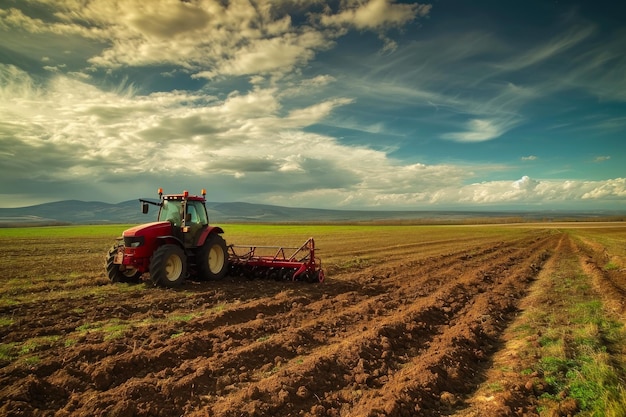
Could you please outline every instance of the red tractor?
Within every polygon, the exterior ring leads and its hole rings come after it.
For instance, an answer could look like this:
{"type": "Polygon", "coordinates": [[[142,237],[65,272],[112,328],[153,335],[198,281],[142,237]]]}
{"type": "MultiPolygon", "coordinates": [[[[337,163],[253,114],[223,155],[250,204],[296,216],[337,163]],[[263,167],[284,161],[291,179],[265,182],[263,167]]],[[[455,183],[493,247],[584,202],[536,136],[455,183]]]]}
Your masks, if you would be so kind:
{"type": "Polygon", "coordinates": [[[175,287],[180,285],[191,271],[201,279],[221,279],[228,271],[228,250],[221,234],[225,232],[219,227],[209,225],[205,202],[206,191],[202,189],[202,196],[192,196],[186,191],[181,194],[163,195],[162,189],[159,189],[159,203],[140,199],[143,214],[149,213],[149,205],[155,205],[159,207],[158,221],[137,226],[124,231],[123,235],[109,251],[106,260],[107,275],[112,282],[138,282],[142,274],[149,272],[151,280],[157,285],[175,287]]]}
{"type": "Polygon", "coordinates": [[[206,191],[202,189],[202,196],[190,196],[186,190],[181,194],[163,195],[163,190],[159,189],[159,203],[140,199],[143,214],[148,213],[150,204],[159,207],[158,221],[133,227],[124,231],[122,236],[108,252],[106,259],[106,271],[111,282],[139,282],[142,275],[148,272],[153,284],[177,288],[190,274],[205,280],[219,280],[229,273],[234,276],[244,276],[250,279],[259,278],[294,281],[323,282],[325,277],[319,260],[315,255],[315,244],[312,237],[299,247],[258,246],[254,245],[227,246],[222,236],[222,228],[209,225],[205,202],[206,191]]]}

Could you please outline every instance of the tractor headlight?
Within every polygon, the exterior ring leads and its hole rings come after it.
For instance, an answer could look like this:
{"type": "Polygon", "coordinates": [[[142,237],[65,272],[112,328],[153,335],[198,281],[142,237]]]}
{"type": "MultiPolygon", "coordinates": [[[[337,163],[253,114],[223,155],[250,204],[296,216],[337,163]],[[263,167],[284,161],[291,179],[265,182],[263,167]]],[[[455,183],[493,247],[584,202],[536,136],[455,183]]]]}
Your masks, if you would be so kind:
{"type": "Polygon", "coordinates": [[[142,236],[135,236],[131,237],[124,237],[124,243],[126,247],[128,247],[135,248],[143,245],[144,243],[144,237],[142,236]]]}

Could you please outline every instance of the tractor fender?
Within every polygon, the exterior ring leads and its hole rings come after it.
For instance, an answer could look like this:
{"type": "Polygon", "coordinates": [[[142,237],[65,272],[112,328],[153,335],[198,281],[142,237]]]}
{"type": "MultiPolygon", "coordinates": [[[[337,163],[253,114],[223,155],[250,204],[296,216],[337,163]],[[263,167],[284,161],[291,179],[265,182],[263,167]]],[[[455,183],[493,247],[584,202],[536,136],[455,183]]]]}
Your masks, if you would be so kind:
{"type": "Polygon", "coordinates": [[[165,235],[163,236],[157,236],[156,239],[159,243],[158,247],[159,246],[163,244],[169,243],[176,244],[182,248],[184,249],[184,244],[180,239],[175,236],[171,235],[165,235]]]}
{"type": "Polygon", "coordinates": [[[210,226],[205,229],[202,232],[198,239],[197,246],[202,246],[210,234],[223,234],[224,232],[222,228],[217,226],[210,226]]]}

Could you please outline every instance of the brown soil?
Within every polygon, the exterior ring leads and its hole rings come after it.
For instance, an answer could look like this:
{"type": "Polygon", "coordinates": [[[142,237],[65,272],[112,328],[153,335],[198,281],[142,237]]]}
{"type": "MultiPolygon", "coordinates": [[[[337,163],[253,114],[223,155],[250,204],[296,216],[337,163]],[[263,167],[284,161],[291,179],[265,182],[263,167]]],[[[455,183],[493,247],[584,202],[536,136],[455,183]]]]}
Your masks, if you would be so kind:
{"type": "MultiPolygon", "coordinates": [[[[53,298],[46,304],[34,303],[0,307],[0,315],[15,318],[11,325],[0,327],[3,344],[18,343],[38,337],[49,342],[33,348],[38,360],[0,360],[0,415],[98,416],[434,416],[451,415],[470,406],[466,401],[486,379],[495,354],[503,348],[502,334],[519,311],[518,306],[554,251],[576,251],[575,245],[563,243],[564,235],[537,231],[509,241],[462,244],[448,251],[427,256],[406,254],[377,264],[345,272],[332,273],[322,285],[229,279],[219,282],[188,283],[178,291],[155,288],[116,294],[115,299],[88,294],[53,298]],[[96,324],[114,319],[131,324],[109,333],[97,328],[96,324]]],[[[505,404],[491,415],[534,415],[534,392],[520,384],[516,392],[503,392],[495,404],[505,404]]],[[[580,252],[591,265],[594,253],[580,252]]],[[[624,283],[615,282],[615,292],[623,291],[624,283]]],[[[108,286],[102,275],[95,283],[108,286]]],[[[614,279],[610,274],[597,279],[614,279]]]]}

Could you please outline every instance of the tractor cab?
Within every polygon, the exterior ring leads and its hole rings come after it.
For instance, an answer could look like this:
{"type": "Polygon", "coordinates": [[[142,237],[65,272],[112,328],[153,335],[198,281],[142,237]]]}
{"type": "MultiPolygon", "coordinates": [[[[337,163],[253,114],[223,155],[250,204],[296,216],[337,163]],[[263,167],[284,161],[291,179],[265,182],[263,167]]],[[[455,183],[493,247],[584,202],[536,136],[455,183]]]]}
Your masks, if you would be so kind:
{"type": "MultiPolygon", "coordinates": [[[[170,221],[172,228],[172,235],[184,243],[184,247],[197,247],[202,233],[202,231],[208,227],[208,217],[205,205],[205,199],[206,191],[202,189],[202,196],[190,196],[187,191],[181,194],[163,195],[160,188],[159,193],[160,201],[159,205],[158,222],[170,221]]],[[[156,204],[145,200],[141,202],[143,214],[148,213],[149,204],[156,204]]]]}

